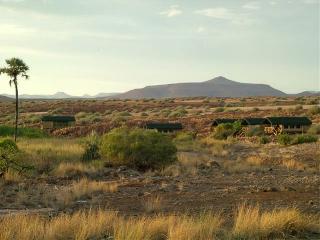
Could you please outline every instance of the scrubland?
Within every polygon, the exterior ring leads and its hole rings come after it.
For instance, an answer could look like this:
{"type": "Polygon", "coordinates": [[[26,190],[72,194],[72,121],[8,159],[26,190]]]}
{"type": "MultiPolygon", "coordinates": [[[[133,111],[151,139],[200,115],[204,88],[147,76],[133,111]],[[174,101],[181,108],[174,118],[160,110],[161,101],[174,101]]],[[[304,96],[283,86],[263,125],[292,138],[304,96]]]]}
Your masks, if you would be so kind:
{"type": "MultiPolygon", "coordinates": [[[[272,102],[281,99],[269,99],[266,106],[258,99],[224,99],[223,112],[214,110],[222,102],[215,99],[167,100],[141,100],[136,108],[130,109],[130,115],[123,113],[131,101],[80,101],[88,107],[81,109],[104,110],[100,120],[91,124],[83,122],[75,129],[89,128],[81,134],[51,135],[24,136],[19,138],[17,144],[19,151],[16,157],[17,162],[33,167],[21,172],[10,169],[0,177],[0,240],[19,239],[71,239],[158,240],[162,239],[181,240],[236,239],[320,239],[320,206],[319,194],[320,142],[297,143],[292,140],[292,144],[281,146],[274,137],[268,137],[268,141],[262,143],[257,136],[247,137],[243,139],[228,138],[223,140],[215,139],[209,129],[197,131],[201,127],[190,128],[197,122],[204,123],[214,117],[229,116],[228,108],[236,108],[243,104],[243,109],[235,113],[235,117],[242,117],[246,114],[253,116],[259,116],[269,111],[279,115],[284,113],[309,116],[315,124],[310,131],[311,136],[318,136],[319,112],[311,112],[316,108],[304,106],[315,98],[281,100],[281,104],[272,102]],[[166,135],[176,149],[160,141],[176,158],[172,158],[161,165],[147,169],[145,165],[127,164],[126,159],[138,161],[151,152],[146,152],[137,158],[132,152],[146,150],[140,145],[131,146],[133,150],[120,156],[103,152],[94,159],[88,159],[83,157],[89,146],[87,132],[94,130],[100,134],[100,126],[106,126],[112,119],[105,116],[116,114],[127,125],[166,111],[172,106],[177,109],[188,126],[183,132],[166,135]],[[197,103],[204,106],[200,109],[204,115],[199,115],[195,110],[197,103]],[[278,110],[276,104],[287,106],[278,110]],[[141,117],[141,109],[148,115],[141,117]],[[259,111],[269,106],[271,110],[259,111]],[[115,110],[100,107],[106,105],[115,110]],[[153,113],[152,106],[158,106],[153,113]],[[302,109],[294,106],[302,104],[302,109]],[[116,164],[117,160],[121,160],[121,164],[116,164]],[[187,106],[195,105],[194,109],[187,106]],[[188,112],[182,111],[182,107],[188,112]],[[111,112],[118,109],[116,113],[111,112]]],[[[75,106],[73,101],[39,101],[33,102],[34,113],[30,112],[32,106],[25,104],[25,114],[37,114],[54,110],[53,106],[63,113],[71,113],[70,109],[75,106]]],[[[98,136],[99,141],[104,141],[102,145],[109,150],[114,148],[107,138],[98,136]]],[[[158,135],[146,134],[149,139],[159,138],[158,135]]],[[[136,133],[131,135],[132,139],[140,139],[140,135],[136,133]]],[[[36,121],[25,126],[38,126],[36,121]]],[[[115,146],[121,146],[127,141],[121,141],[115,146]]],[[[95,144],[94,138],[90,137],[90,143],[95,144]]],[[[177,119],[173,116],[163,119],[177,119]]]]}

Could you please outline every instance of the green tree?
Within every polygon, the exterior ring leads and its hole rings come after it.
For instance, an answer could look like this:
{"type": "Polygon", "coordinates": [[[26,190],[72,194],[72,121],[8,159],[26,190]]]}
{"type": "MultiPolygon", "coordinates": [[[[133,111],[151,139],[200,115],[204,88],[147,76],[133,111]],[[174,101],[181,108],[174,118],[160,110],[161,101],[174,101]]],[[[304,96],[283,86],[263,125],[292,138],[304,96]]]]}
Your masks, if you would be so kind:
{"type": "Polygon", "coordinates": [[[6,62],[7,66],[0,68],[0,75],[4,74],[8,75],[10,79],[9,82],[10,86],[14,85],[15,89],[15,95],[16,99],[15,106],[15,127],[14,140],[16,141],[18,129],[19,106],[18,97],[18,78],[21,77],[27,79],[30,77],[26,74],[29,69],[29,68],[24,62],[24,61],[18,58],[10,58],[12,59],[7,59],[6,62]]]}

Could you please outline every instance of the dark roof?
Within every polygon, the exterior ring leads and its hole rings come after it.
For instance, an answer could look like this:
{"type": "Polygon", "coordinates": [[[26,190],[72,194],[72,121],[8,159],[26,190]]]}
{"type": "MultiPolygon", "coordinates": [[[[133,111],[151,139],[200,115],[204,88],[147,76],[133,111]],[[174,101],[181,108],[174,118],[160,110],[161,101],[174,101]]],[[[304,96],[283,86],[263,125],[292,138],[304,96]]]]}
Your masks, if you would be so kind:
{"type": "Polygon", "coordinates": [[[262,125],[266,123],[266,119],[264,118],[245,118],[241,120],[241,124],[244,125],[262,125]]]}
{"type": "Polygon", "coordinates": [[[239,119],[231,119],[225,118],[223,119],[216,119],[212,122],[212,126],[216,126],[220,124],[229,123],[233,123],[237,121],[239,119]]]}
{"type": "Polygon", "coordinates": [[[180,123],[146,123],[145,126],[145,128],[150,129],[156,129],[160,131],[168,131],[179,130],[183,129],[182,124],[180,123]]]}
{"type": "Polygon", "coordinates": [[[269,124],[276,125],[290,125],[288,126],[297,125],[311,125],[312,123],[312,122],[309,118],[305,117],[267,117],[266,120],[269,124]]]}
{"type": "Polygon", "coordinates": [[[46,121],[59,122],[73,122],[75,121],[75,117],[73,116],[44,116],[40,119],[43,121],[48,122],[46,121]]]}

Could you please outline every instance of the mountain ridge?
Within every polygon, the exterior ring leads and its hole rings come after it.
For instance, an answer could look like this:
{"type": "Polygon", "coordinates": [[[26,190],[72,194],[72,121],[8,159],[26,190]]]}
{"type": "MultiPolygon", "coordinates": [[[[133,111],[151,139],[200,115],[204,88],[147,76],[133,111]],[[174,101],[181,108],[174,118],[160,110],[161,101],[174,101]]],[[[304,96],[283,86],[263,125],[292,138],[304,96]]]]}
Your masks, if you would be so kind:
{"type": "MultiPolygon", "coordinates": [[[[121,99],[158,98],[190,97],[197,97],[201,96],[206,97],[239,97],[262,96],[298,96],[320,96],[320,91],[305,91],[295,94],[289,94],[274,88],[267,84],[247,83],[243,83],[228,79],[222,76],[219,76],[209,80],[201,82],[195,82],[175,83],[155,85],[146,86],[142,88],[133,89],[123,93],[100,93],[93,95],[85,94],[81,96],[73,96],[61,91],[51,95],[35,95],[23,94],[18,97],[21,99],[104,99],[104,98],[108,99],[112,98],[121,99]]],[[[14,95],[4,94],[0,94],[0,100],[6,100],[3,98],[9,98],[9,100],[15,97],[14,95]]]]}

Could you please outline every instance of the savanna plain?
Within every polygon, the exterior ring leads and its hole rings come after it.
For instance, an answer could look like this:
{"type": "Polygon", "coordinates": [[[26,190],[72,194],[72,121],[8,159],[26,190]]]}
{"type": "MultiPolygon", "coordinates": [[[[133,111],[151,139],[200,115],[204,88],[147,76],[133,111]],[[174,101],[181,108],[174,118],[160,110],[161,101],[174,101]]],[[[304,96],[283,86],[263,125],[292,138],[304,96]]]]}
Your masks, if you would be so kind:
{"type": "Polygon", "coordinates": [[[194,98],[123,100],[104,99],[90,100],[79,99],[61,100],[21,100],[19,137],[16,145],[11,141],[14,121],[14,101],[0,101],[0,195],[0,240],[55,239],[158,240],[261,239],[320,239],[319,211],[320,207],[319,193],[320,147],[318,139],[320,132],[320,119],[319,96],[300,97],[194,98]],[[217,118],[267,117],[268,116],[307,116],[313,123],[307,133],[281,136],[266,135],[258,128],[252,129],[243,136],[237,136],[229,129],[211,129],[211,123],[217,118]],[[73,115],[77,118],[74,126],[47,132],[41,131],[41,119],[42,115],[73,115]],[[183,130],[171,133],[162,133],[141,128],[145,122],[182,122],[183,130]]]}

